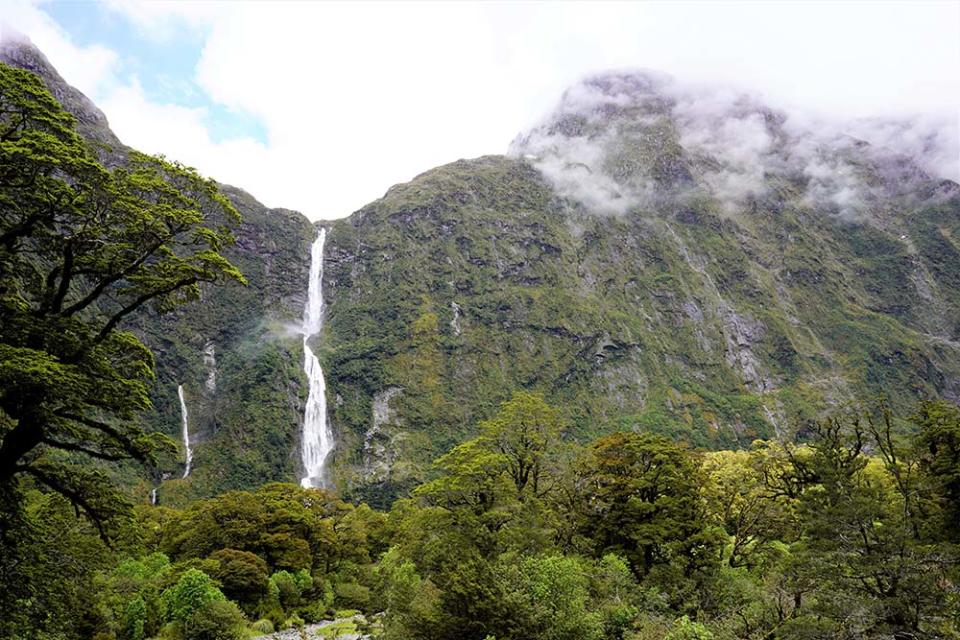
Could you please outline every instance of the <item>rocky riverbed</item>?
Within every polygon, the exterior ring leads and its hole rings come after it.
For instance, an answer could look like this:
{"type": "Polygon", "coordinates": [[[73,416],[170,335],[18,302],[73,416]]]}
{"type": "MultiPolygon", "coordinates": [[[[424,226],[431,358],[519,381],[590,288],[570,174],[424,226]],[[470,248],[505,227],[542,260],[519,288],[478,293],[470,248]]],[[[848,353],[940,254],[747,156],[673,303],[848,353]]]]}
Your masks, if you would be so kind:
{"type": "Polygon", "coordinates": [[[363,615],[356,615],[307,625],[301,629],[288,629],[257,637],[257,640],[369,640],[376,636],[365,633],[361,633],[361,629],[369,628],[363,615]]]}

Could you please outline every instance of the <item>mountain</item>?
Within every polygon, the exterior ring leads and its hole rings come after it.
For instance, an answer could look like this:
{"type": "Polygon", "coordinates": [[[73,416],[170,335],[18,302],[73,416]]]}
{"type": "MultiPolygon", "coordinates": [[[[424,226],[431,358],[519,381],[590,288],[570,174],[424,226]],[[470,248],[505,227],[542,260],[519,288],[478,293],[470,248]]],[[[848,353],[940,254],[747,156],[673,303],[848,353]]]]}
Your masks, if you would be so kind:
{"type": "Polygon", "coordinates": [[[397,483],[401,488],[425,473],[427,461],[464,437],[515,388],[538,388],[568,411],[573,434],[583,437],[621,427],[657,430],[705,446],[744,445],[843,403],[881,396],[901,408],[924,396],[960,397],[960,195],[957,183],[934,178],[912,158],[852,138],[795,129],[786,116],[740,95],[724,100],[686,93],[669,79],[647,73],[603,74],[572,87],[546,122],[514,141],[510,154],[453,163],[424,173],[331,227],[327,253],[328,322],[325,345],[329,388],[337,395],[332,414],[341,444],[336,454],[341,484],[397,483]]]}
{"type": "MultiPolygon", "coordinates": [[[[194,469],[188,481],[180,481],[183,470],[179,460],[171,460],[146,479],[125,468],[119,471],[138,499],[148,499],[152,486],[166,479],[159,491],[159,501],[177,501],[190,496],[212,494],[228,489],[257,486],[268,480],[295,478],[300,460],[297,450],[302,412],[301,343],[286,326],[298,318],[305,302],[309,247],[317,231],[304,215],[285,209],[269,209],[241,189],[222,184],[222,189],[244,218],[235,230],[236,244],[223,252],[246,276],[249,286],[204,287],[201,301],[162,317],[144,313],[130,323],[157,357],[157,381],[151,395],[155,409],[144,417],[147,427],[181,440],[181,415],[177,387],[182,384],[190,416],[190,429],[195,447],[194,469]]],[[[123,162],[128,150],[111,131],[105,116],[86,96],[67,84],[38,49],[27,41],[0,42],[0,61],[38,74],[55,97],[77,118],[78,131],[94,144],[101,161],[110,167],[123,162]]]]}
{"type": "MultiPolygon", "coordinates": [[[[574,438],[627,428],[654,430],[706,447],[746,445],[848,402],[881,396],[900,409],[927,395],[960,401],[960,186],[934,176],[924,154],[881,146],[841,132],[807,126],[746,96],[688,89],[656,73],[599,74],[571,88],[545,122],[515,140],[508,154],[459,161],[425,172],[344,219],[319,223],[328,230],[324,260],[325,323],[313,345],[326,373],[328,410],[337,445],[331,460],[332,478],[342,492],[381,505],[426,477],[431,460],[471,434],[517,388],[538,389],[565,412],[574,438]]],[[[180,438],[179,385],[183,385],[196,444],[192,475],[181,481],[182,466],[171,460],[159,492],[161,502],[300,476],[299,433],[307,390],[299,335],[315,226],[295,211],[268,209],[239,188],[223,188],[245,217],[228,257],[248,276],[250,286],[205,289],[203,300],[165,318],[139,317],[134,325],[157,354],[159,374],[147,426],[180,438]]],[[[78,118],[83,135],[106,146],[107,161],[122,162],[123,149],[94,105],[65,83],[37,50],[22,43],[0,47],[0,60],[35,71],[78,118]]],[[[151,483],[142,480],[136,489],[145,500],[151,483]]]]}

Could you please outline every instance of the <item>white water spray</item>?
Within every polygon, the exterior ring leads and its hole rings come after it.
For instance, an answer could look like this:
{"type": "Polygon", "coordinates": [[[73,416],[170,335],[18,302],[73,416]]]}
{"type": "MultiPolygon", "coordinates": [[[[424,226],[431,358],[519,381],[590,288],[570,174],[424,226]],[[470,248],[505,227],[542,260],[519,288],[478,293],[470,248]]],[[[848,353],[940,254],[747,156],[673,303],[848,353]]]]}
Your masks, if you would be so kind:
{"type": "Polygon", "coordinates": [[[183,386],[178,385],[178,394],[181,406],[182,424],[182,433],[185,450],[185,470],[182,477],[185,478],[189,475],[191,468],[193,453],[190,443],[188,423],[188,413],[184,395],[183,386]]]}
{"type": "Polygon", "coordinates": [[[323,301],[322,289],[323,267],[323,253],[326,234],[326,230],[321,228],[319,235],[312,245],[307,299],[303,321],[304,370],[309,382],[309,392],[305,411],[301,449],[305,476],[300,480],[303,487],[325,487],[324,468],[326,459],[333,448],[333,436],[327,420],[325,382],[320,364],[308,343],[309,339],[320,332],[322,325],[323,301]]]}

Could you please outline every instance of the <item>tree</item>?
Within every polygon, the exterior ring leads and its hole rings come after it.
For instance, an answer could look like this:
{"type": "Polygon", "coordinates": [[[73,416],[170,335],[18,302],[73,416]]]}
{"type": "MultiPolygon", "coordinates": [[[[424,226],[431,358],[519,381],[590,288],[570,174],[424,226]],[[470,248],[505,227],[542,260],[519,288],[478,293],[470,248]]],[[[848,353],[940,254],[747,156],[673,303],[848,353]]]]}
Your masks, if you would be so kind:
{"type": "Polygon", "coordinates": [[[225,601],[225,596],[217,587],[213,579],[203,572],[197,569],[189,569],[180,578],[177,583],[164,591],[162,595],[162,599],[165,609],[165,618],[169,621],[183,623],[189,620],[196,612],[201,610],[210,602],[225,601]]]}
{"type": "MultiPolygon", "coordinates": [[[[464,509],[479,517],[489,514],[508,492],[505,475],[506,461],[503,454],[491,450],[483,439],[473,439],[458,445],[435,461],[434,467],[442,473],[439,477],[416,488],[413,494],[424,498],[431,503],[450,509],[464,509]]],[[[502,523],[498,518],[490,526],[497,529],[502,523]]]]}
{"type": "Polygon", "coordinates": [[[241,640],[246,637],[244,622],[244,616],[235,603],[228,601],[212,601],[206,603],[192,614],[182,625],[184,636],[190,640],[241,640]]]}
{"type": "Polygon", "coordinates": [[[655,564],[669,561],[672,556],[684,557],[692,564],[703,561],[705,519],[699,496],[700,472],[695,455],[690,451],[661,437],[647,434],[620,432],[601,438],[592,443],[582,464],[583,510],[583,532],[594,544],[598,555],[609,552],[619,553],[628,559],[637,575],[646,575],[655,564]]]}
{"type": "Polygon", "coordinates": [[[380,583],[379,590],[382,595],[382,604],[385,612],[384,623],[384,634],[387,639],[402,638],[421,638],[439,637],[434,630],[438,627],[441,614],[438,590],[434,584],[418,575],[416,566],[412,561],[402,558],[398,549],[394,547],[385,553],[374,571],[380,583]]]}
{"type": "Polygon", "coordinates": [[[506,629],[496,637],[537,638],[548,640],[599,640],[603,635],[603,618],[594,608],[590,598],[588,572],[591,568],[587,562],[575,556],[554,556],[515,558],[503,557],[497,572],[501,576],[503,605],[509,616],[504,616],[506,629]]]}
{"type": "Polygon", "coordinates": [[[483,440],[504,457],[509,475],[513,482],[519,499],[523,500],[527,492],[537,497],[545,488],[543,484],[547,469],[546,461],[549,450],[558,442],[563,430],[563,423],[558,411],[547,403],[542,395],[525,392],[516,392],[509,401],[502,404],[499,412],[493,419],[481,423],[480,427],[483,440]]]}
{"type": "Polygon", "coordinates": [[[955,548],[938,540],[940,523],[929,485],[925,483],[917,461],[896,436],[891,415],[884,409],[876,415],[849,415],[821,421],[811,426],[813,456],[805,463],[816,482],[801,493],[798,503],[802,535],[797,554],[802,563],[802,573],[818,585],[807,617],[798,619],[797,624],[805,624],[815,617],[834,624],[832,633],[892,635],[898,637],[936,636],[951,606],[945,585],[951,581],[949,572],[957,557],[955,548]],[[869,447],[877,451],[876,457],[864,454],[869,447]]]}
{"type": "Polygon", "coordinates": [[[209,557],[218,562],[218,567],[213,573],[213,577],[219,581],[222,589],[226,596],[242,604],[251,605],[255,604],[267,594],[268,588],[269,569],[266,563],[253,553],[232,549],[221,549],[209,557]]]}
{"type": "Polygon", "coordinates": [[[113,560],[110,552],[88,520],[75,516],[72,506],[60,495],[30,488],[13,498],[0,492],[0,585],[0,638],[90,638],[94,633],[99,590],[93,579],[95,572],[110,566],[113,560]]]}
{"type": "Polygon", "coordinates": [[[786,535],[788,524],[788,497],[770,494],[764,481],[764,476],[784,475],[771,470],[770,465],[777,463],[776,457],[768,455],[769,447],[764,443],[756,443],[751,451],[718,451],[704,455],[702,468],[704,473],[701,493],[709,520],[724,529],[730,538],[726,560],[730,567],[751,567],[762,561],[771,544],[786,535]]]}
{"type": "Polygon", "coordinates": [[[200,296],[200,284],[230,280],[245,282],[238,270],[219,252],[234,240],[225,225],[238,222],[240,216],[214,183],[182,165],[131,151],[122,167],[109,168],[102,166],[74,130],[74,120],[53,98],[36,75],[0,64],[0,438],[0,484],[9,484],[23,474],[60,493],[93,518],[105,537],[104,521],[122,504],[102,476],[69,461],[77,456],[113,461],[130,458],[148,462],[160,445],[170,440],[143,432],[134,418],[150,406],[147,391],[154,374],[152,353],[131,333],[121,329],[132,315],[149,309],[162,313],[200,296]]]}
{"type": "Polygon", "coordinates": [[[496,416],[480,424],[481,435],[459,445],[435,461],[434,467],[442,473],[439,477],[417,488],[414,493],[437,505],[471,513],[482,520],[490,531],[499,530],[515,514],[517,505],[542,497],[550,488],[547,481],[550,457],[555,450],[563,428],[559,412],[548,404],[541,395],[517,391],[510,400],[503,403],[496,416]]]}
{"type": "Polygon", "coordinates": [[[697,622],[691,621],[686,615],[675,621],[674,626],[663,640],[713,640],[714,636],[705,626],[697,622]]]}
{"type": "Polygon", "coordinates": [[[953,542],[960,542],[960,407],[941,401],[921,403],[913,420],[921,429],[917,441],[921,465],[924,472],[931,481],[933,492],[940,496],[943,504],[945,521],[943,531],[951,533],[953,542]]]}

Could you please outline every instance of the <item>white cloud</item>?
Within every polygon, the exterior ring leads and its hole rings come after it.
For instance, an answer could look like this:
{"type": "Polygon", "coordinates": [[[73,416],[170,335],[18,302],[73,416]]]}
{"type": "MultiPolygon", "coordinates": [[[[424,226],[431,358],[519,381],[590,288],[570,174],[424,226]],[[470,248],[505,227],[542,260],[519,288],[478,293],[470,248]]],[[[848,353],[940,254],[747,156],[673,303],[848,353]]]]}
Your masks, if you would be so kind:
{"type": "Polygon", "coordinates": [[[169,39],[183,29],[202,30],[230,10],[230,4],[226,2],[212,2],[201,0],[101,0],[102,4],[108,9],[125,17],[141,36],[157,41],[169,39]]]}
{"type": "Polygon", "coordinates": [[[3,0],[0,4],[0,40],[11,38],[16,39],[18,33],[27,36],[47,57],[65,79],[89,97],[99,96],[104,90],[117,84],[116,70],[119,57],[117,53],[101,45],[81,46],[74,44],[66,31],[33,3],[25,0],[3,0]]]}
{"type": "MultiPolygon", "coordinates": [[[[207,36],[196,79],[215,101],[256,114],[269,132],[266,147],[249,140],[215,144],[204,130],[201,113],[147,102],[132,82],[116,80],[112,53],[75,47],[39,10],[22,29],[45,50],[66,78],[99,102],[125,142],[197,165],[203,172],[247,189],[270,206],[298,208],[312,218],[343,217],[398,183],[434,166],[463,157],[502,152],[514,136],[548,112],[564,89],[586,73],[610,68],[639,67],[659,69],[690,82],[709,82],[764,90],[764,100],[850,119],[923,112],[931,120],[956,120],[960,105],[960,3],[808,3],[804,2],[570,3],[208,3],[107,1],[145,35],[162,40],[174,29],[195,29],[207,36]]],[[[747,119],[727,136],[746,140],[727,161],[742,165],[767,144],[747,119]]],[[[749,179],[722,186],[734,192],[749,187],[749,179]]],[[[945,157],[939,164],[956,167],[956,158],[945,157]]]]}
{"type": "Polygon", "coordinates": [[[110,92],[101,102],[100,106],[110,117],[111,126],[120,139],[134,148],[149,153],[162,153],[187,165],[195,167],[223,182],[242,186],[253,183],[271,165],[270,151],[262,144],[250,138],[233,139],[222,142],[213,142],[205,123],[207,112],[204,108],[190,108],[169,104],[157,104],[148,100],[139,84],[135,81],[110,92]],[[216,167],[216,172],[211,172],[209,167],[216,167]]]}

